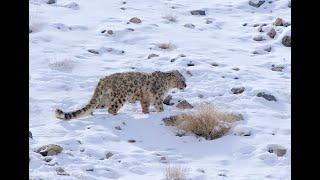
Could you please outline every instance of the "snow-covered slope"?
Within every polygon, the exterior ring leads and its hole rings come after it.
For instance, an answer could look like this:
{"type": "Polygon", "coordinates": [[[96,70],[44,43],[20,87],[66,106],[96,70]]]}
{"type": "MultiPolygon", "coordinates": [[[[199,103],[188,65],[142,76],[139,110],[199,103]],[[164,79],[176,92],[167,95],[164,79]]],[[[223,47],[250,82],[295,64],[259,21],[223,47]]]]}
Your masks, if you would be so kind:
{"type": "Polygon", "coordinates": [[[289,23],[291,18],[287,0],[269,0],[258,8],[250,6],[247,0],[217,0],[211,1],[165,0],[161,1],[131,0],[120,1],[114,0],[59,0],[52,4],[47,4],[45,0],[30,0],[30,56],[30,96],[30,129],[34,137],[30,141],[30,179],[43,179],[164,179],[166,166],[181,166],[187,169],[186,175],[188,179],[253,179],[291,179],[291,172],[291,99],[291,48],[281,44],[282,36],[290,34],[291,27],[275,26],[277,34],[273,39],[266,35],[278,16],[289,23]],[[64,110],[74,110],[86,104],[90,98],[99,79],[116,72],[131,71],[151,72],[156,70],[165,71],[174,69],[181,71],[186,78],[188,87],[183,91],[175,90],[170,92],[174,101],[185,99],[196,107],[199,103],[208,102],[225,111],[242,114],[244,118],[224,137],[214,140],[207,140],[193,136],[177,136],[174,128],[163,125],[162,118],[185,112],[174,106],[165,106],[165,111],[160,113],[152,112],[148,115],[142,114],[139,104],[126,104],[116,117],[104,111],[97,111],[92,117],[64,122],[56,119],[53,113],[54,109],[58,107],[64,110]],[[62,153],[51,157],[51,162],[33,151],[45,144],[57,144],[63,147],[62,153]],[[271,143],[287,148],[287,153],[281,157],[267,151],[268,147],[271,143]],[[278,101],[270,101],[256,96],[259,91],[274,95],[278,101]],[[241,94],[232,94],[231,88],[244,86],[246,90],[241,94]],[[190,10],[205,10],[206,16],[192,16],[190,10]],[[162,50],[156,46],[160,43],[170,43],[171,49],[162,50]],[[57,166],[63,168],[70,176],[58,175],[56,171],[57,166]],[[141,24],[127,23],[133,16],[142,19],[141,24]],[[284,68],[281,72],[271,70],[273,64],[284,68]],[[266,40],[256,41],[252,39],[259,34],[266,40]],[[253,24],[265,24],[260,32],[253,24]],[[238,136],[245,131],[251,131],[251,136],[238,136]],[[165,16],[176,18],[175,22],[168,21],[165,16]],[[148,54],[156,54],[160,56],[148,59],[148,54]],[[95,50],[100,54],[88,53],[89,49],[95,50]],[[184,27],[189,23],[194,24],[194,28],[184,27]],[[106,158],[107,152],[112,152],[113,156],[106,158]],[[195,66],[188,66],[191,61],[195,66]],[[182,53],[187,57],[179,57],[182,53]],[[127,142],[134,139],[135,143],[127,142]],[[108,30],[114,31],[108,35],[108,30]],[[199,98],[199,93],[205,97],[199,98]]]}

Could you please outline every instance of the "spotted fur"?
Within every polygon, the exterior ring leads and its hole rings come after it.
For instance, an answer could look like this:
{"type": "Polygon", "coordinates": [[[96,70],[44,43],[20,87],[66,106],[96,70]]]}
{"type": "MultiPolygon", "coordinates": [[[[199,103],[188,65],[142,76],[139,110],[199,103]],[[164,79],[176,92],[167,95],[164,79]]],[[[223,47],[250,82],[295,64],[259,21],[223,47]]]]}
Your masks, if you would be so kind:
{"type": "Polygon", "coordinates": [[[175,70],[167,72],[156,71],[150,74],[149,73],[133,72],[116,73],[101,79],[100,80],[89,103],[84,107],[78,110],[71,112],[64,112],[58,108],[55,112],[55,116],[60,119],[64,120],[68,120],[83,117],[92,114],[95,109],[107,108],[108,112],[114,115],[116,115],[119,110],[127,101],[130,102],[140,101],[141,107],[143,113],[149,113],[149,108],[152,103],[158,112],[163,111],[163,101],[166,93],[173,88],[184,89],[186,85],[185,79],[179,71],[175,70]]]}

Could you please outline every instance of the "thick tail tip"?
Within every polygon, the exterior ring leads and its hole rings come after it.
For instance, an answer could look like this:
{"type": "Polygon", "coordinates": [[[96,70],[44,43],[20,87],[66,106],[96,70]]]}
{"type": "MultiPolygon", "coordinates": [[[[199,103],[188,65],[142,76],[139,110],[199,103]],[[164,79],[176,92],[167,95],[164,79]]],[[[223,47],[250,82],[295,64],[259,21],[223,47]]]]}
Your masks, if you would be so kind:
{"type": "Polygon", "coordinates": [[[55,117],[62,120],[67,120],[65,117],[65,113],[61,110],[60,109],[56,109],[55,112],[55,117]]]}

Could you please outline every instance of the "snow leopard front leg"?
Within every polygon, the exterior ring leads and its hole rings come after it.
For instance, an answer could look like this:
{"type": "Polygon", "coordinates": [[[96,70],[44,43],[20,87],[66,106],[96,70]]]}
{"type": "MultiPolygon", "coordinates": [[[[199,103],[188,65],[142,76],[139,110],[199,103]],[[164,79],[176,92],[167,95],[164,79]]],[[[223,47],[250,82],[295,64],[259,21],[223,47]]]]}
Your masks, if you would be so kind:
{"type": "Polygon", "coordinates": [[[157,93],[156,95],[155,93],[154,100],[153,104],[155,108],[157,111],[157,112],[161,112],[164,111],[163,102],[164,98],[164,94],[160,93],[157,93]]]}

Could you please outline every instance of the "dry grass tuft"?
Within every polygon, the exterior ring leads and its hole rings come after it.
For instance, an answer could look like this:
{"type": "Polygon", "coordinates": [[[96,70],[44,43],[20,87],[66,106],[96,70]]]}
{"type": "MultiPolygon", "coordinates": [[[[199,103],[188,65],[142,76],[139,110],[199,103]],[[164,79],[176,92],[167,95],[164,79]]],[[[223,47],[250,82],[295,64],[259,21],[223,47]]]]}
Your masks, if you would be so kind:
{"type": "Polygon", "coordinates": [[[186,132],[190,132],[198,136],[200,136],[210,140],[222,137],[224,135],[229,132],[232,123],[241,119],[241,116],[238,115],[228,114],[222,112],[209,105],[205,104],[200,107],[198,111],[182,114],[177,117],[173,125],[186,132]]]}
{"type": "Polygon", "coordinates": [[[186,177],[187,169],[180,166],[174,166],[168,165],[165,169],[165,179],[168,180],[184,180],[188,179],[186,177]]]}

